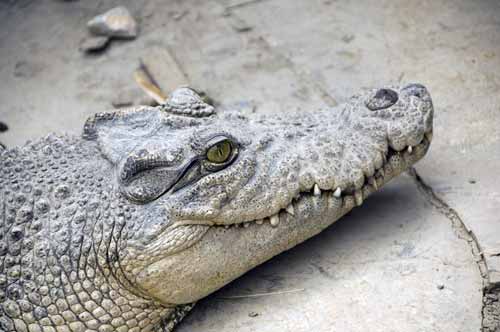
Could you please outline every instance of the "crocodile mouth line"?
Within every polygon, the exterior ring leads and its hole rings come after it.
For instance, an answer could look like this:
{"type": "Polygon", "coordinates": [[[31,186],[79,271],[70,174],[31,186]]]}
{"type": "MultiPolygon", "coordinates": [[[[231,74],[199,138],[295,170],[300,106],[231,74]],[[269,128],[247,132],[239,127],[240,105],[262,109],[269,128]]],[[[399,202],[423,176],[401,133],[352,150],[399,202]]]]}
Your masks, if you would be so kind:
{"type": "Polygon", "coordinates": [[[295,210],[294,206],[300,200],[312,195],[318,197],[328,198],[329,196],[339,200],[342,211],[346,212],[357,206],[360,206],[368,196],[375,192],[391,179],[399,174],[423,157],[432,140],[432,130],[426,132],[423,138],[419,144],[412,146],[407,146],[399,151],[395,150],[389,146],[387,151],[384,156],[382,165],[376,169],[373,175],[369,177],[365,176],[365,180],[362,186],[356,189],[352,186],[343,190],[339,187],[329,189],[320,189],[316,182],[309,191],[303,191],[298,194],[286,208],[282,208],[277,212],[267,217],[248,221],[243,221],[230,224],[218,224],[208,220],[202,221],[185,220],[176,223],[176,225],[202,225],[225,229],[238,228],[248,228],[251,224],[262,225],[269,224],[273,227],[278,227],[284,213],[291,217],[295,216],[295,210]],[[394,168],[395,164],[402,161],[404,162],[404,168],[395,169],[398,173],[394,173],[394,168]],[[419,154],[419,158],[414,156],[419,154]]]}

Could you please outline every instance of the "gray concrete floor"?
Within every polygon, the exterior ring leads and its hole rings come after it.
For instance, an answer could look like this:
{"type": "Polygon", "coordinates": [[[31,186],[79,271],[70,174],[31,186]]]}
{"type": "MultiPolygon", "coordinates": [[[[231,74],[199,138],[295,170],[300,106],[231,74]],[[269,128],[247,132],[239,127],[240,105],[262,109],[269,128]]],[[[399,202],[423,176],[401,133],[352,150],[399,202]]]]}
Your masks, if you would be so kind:
{"type": "Polygon", "coordinates": [[[291,108],[310,109],[340,103],[361,87],[403,82],[422,82],[432,92],[436,109],[434,141],[428,156],[415,167],[421,180],[409,175],[396,181],[320,235],[259,267],[201,302],[181,326],[178,331],[473,331],[500,329],[495,287],[500,287],[500,5],[497,1],[438,0],[430,1],[303,1],[277,0],[245,1],[241,0],[175,1],[93,1],[0,1],[0,120],[9,124],[10,130],[0,136],[0,141],[11,147],[52,132],[80,133],[84,120],[92,113],[111,109],[111,101],[120,93],[138,90],[131,76],[140,59],[153,46],[168,47],[191,81],[224,106],[254,104],[259,112],[285,112],[291,108]],[[114,43],[101,55],[85,56],[78,51],[80,40],[86,36],[85,21],[118,4],[126,5],[140,22],[140,35],[135,41],[114,43]],[[231,298],[232,296],[284,291],[298,291],[274,296],[231,298]],[[235,19],[252,27],[250,31],[238,32],[233,27],[235,19]]]}

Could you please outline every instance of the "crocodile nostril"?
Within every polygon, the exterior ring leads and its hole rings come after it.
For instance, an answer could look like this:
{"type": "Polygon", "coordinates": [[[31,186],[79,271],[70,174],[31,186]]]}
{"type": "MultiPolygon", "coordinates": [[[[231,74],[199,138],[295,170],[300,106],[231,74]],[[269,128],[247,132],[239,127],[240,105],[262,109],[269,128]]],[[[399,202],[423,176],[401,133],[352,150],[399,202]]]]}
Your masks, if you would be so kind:
{"type": "Polygon", "coordinates": [[[398,100],[398,94],[394,90],[388,89],[380,89],[366,102],[366,106],[373,111],[387,108],[395,104],[398,100]]]}
{"type": "Polygon", "coordinates": [[[427,93],[427,90],[423,85],[416,83],[412,84],[410,84],[404,87],[403,90],[404,91],[410,95],[420,98],[424,97],[427,93]]]}

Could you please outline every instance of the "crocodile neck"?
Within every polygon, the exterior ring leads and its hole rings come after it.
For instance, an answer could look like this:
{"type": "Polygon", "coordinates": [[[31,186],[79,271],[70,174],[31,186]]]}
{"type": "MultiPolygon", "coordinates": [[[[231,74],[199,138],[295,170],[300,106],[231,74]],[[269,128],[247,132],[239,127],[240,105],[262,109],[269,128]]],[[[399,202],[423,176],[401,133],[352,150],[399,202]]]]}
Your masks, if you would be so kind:
{"type": "Polygon", "coordinates": [[[167,307],[137,291],[124,275],[119,264],[120,251],[124,250],[121,237],[127,230],[127,222],[134,212],[134,208],[121,199],[112,189],[110,167],[100,155],[93,143],[65,137],[51,137],[21,148],[4,152],[0,162],[2,170],[0,174],[0,225],[1,229],[0,256],[2,267],[0,271],[0,294],[3,308],[0,323],[4,331],[24,331],[46,326],[58,327],[65,326],[74,331],[115,331],[121,328],[148,330],[160,325],[162,319],[176,312],[173,307],[167,307]]]}

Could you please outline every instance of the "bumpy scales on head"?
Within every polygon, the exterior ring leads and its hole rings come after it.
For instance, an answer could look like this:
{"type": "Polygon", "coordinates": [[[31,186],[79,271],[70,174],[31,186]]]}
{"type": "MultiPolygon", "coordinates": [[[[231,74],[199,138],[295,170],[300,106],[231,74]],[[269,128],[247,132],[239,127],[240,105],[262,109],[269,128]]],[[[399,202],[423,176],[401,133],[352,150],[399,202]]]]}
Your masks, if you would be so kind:
{"type": "Polygon", "coordinates": [[[0,331],[80,331],[108,332],[171,331],[196,301],[221,287],[262,262],[318,233],[365,200],[369,195],[423,157],[431,142],[433,109],[430,96],[424,86],[413,84],[403,87],[389,87],[367,91],[353,97],[345,104],[333,109],[290,112],[274,115],[264,113],[217,110],[203,102],[194,91],[187,88],[175,90],[166,105],[157,108],[143,107],[96,115],[86,122],[82,138],[50,136],[16,149],[0,151],[0,331]]]}

